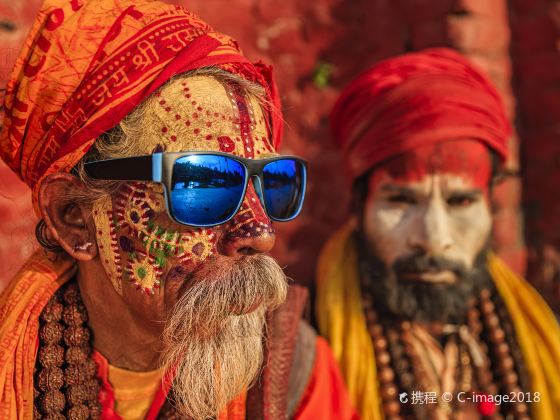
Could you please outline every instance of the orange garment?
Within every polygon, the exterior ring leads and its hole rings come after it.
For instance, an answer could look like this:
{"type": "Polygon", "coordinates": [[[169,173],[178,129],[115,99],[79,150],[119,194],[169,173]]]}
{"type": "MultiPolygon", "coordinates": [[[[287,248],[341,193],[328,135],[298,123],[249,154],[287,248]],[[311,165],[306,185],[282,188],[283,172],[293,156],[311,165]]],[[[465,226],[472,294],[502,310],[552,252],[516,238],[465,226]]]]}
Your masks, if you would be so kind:
{"type": "Polygon", "coordinates": [[[313,370],[306,390],[299,404],[295,417],[296,420],[353,420],[360,419],[352,405],[341,374],[332,352],[325,339],[318,337],[316,343],[316,355],[313,370]]]}
{"type": "MultiPolygon", "coordinates": [[[[149,412],[147,419],[156,418],[159,411],[164,402],[166,391],[162,389],[161,375],[158,371],[150,372],[132,372],[110,366],[105,358],[96,352],[94,357],[99,366],[99,376],[104,384],[104,392],[108,394],[101,397],[104,405],[112,405],[104,409],[104,413],[108,413],[106,420],[123,420],[145,418],[141,413],[149,412]],[[139,402],[137,406],[130,405],[132,394],[139,391],[145,397],[144,402],[139,398],[133,398],[139,402]]],[[[316,356],[312,373],[307,388],[299,403],[294,419],[299,420],[354,420],[359,418],[352,406],[341,375],[328,344],[324,339],[319,337],[316,342],[316,356]]],[[[227,408],[220,414],[219,420],[244,420],[246,416],[245,406],[246,392],[228,404],[227,408]]]]}
{"type": "Polygon", "coordinates": [[[175,75],[208,66],[216,66],[261,85],[265,91],[268,124],[271,142],[276,149],[280,144],[282,131],[279,99],[272,77],[272,69],[259,63],[252,64],[242,54],[235,40],[214,30],[198,17],[180,6],[151,0],[91,0],[85,1],[45,0],[19,55],[7,86],[3,104],[4,116],[0,126],[0,156],[33,190],[36,205],[39,181],[53,172],[68,172],[84,155],[98,136],[115,126],[140,103],[175,75]]]}
{"type": "MultiPolygon", "coordinates": [[[[147,372],[135,372],[117,368],[109,364],[106,358],[94,351],[94,359],[98,365],[98,375],[102,383],[99,399],[103,407],[103,420],[127,420],[140,419],[155,420],[164,403],[168,390],[165,384],[171,382],[162,380],[162,372],[158,370],[147,372]]],[[[217,420],[240,420],[245,419],[245,409],[246,393],[244,392],[230,402],[220,414],[217,420]]]]}
{"type": "MultiPolygon", "coordinates": [[[[57,289],[75,274],[76,266],[73,260],[59,256],[56,261],[50,261],[42,250],[36,252],[16,276],[0,296],[0,419],[33,419],[33,375],[37,353],[39,317],[44,307],[57,289]]],[[[348,420],[358,418],[352,407],[341,376],[333,356],[324,339],[318,338],[316,344],[316,356],[312,373],[306,390],[299,404],[295,418],[299,420],[331,419],[348,420]]],[[[109,370],[107,360],[98,353],[94,351],[94,359],[98,365],[98,374],[104,385],[100,393],[99,399],[104,408],[103,415],[104,420],[116,420],[121,418],[112,409],[114,405],[114,396],[108,381],[109,370]],[[109,405],[111,410],[105,410],[109,405]]],[[[245,419],[245,393],[230,403],[225,411],[220,414],[220,420],[238,420],[245,419]]],[[[155,395],[146,419],[155,419],[165,400],[166,392],[161,386],[155,395]]]]}
{"type": "Polygon", "coordinates": [[[65,259],[58,255],[56,263],[49,260],[41,249],[35,253],[32,257],[22,268],[0,296],[0,419],[33,419],[33,376],[37,351],[39,321],[39,317],[44,307],[57,289],[74,275],[76,268],[73,260],[65,259]]]}

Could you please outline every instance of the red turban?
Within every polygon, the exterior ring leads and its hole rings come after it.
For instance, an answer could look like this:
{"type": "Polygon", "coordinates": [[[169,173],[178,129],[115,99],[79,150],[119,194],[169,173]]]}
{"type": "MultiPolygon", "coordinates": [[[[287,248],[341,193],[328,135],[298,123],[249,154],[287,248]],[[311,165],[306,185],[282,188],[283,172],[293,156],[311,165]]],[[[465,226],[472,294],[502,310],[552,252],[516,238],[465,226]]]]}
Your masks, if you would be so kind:
{"type": "Polygon", "coordinates": [[[150,0],[46,0],[18,58],[6,91],[4,102],[5,113],[0,135],[0,156],[29,185],[34,188],[36,198],[38,183],[44,176],[57,171],[69,171],[84,155],[99,135],[115,126],[138,104],[174,75],[201,67],[214,65],[261,84],[266,90],[269,102],[276,106],[270,110],[270,130],[273,146],[277,148],[280,144],[282,127],[277,91],[271,77],[271,69],[261,64],[252,64],[244,58],[234,40],[213,30],[195,15],[178,6],[150,0]]]}
{"type": "Polygon", "coordinates": [[[503,161],[507,155],[507,142],[511,129],[498,93],[489,80],[476,69],[460,54],[450,49],[439,48],[403,55],[380,62],[350,83],[342,92],[331,114],[331,126],[337,145],[342,149],[347,170],[353,180],[384,161],[421,145],[457,139],[475,139],[493,149],[503,161]]]}

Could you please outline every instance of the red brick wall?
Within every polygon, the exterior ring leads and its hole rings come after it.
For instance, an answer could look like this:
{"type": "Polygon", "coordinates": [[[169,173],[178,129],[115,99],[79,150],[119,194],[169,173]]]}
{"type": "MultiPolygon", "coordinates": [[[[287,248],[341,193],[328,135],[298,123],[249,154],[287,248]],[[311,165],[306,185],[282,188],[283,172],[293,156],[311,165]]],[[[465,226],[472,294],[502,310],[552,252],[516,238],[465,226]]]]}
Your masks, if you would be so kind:
{"type": "MultiPolygon", "coordinates": [[[[13,275],[36,246],[34,239],[33,230],[36,219],[31,207],[30,191],[0,159],[0,290],[5,282],[13,275]]],[[[0,0],[0,88],[4,87],[8,78],[22,42],[33,21],[34,15],[41,2],[37,0],[16,1],[6,0],[0,0]]],[[[4,97],[0,92],[0,98],[4,97]]]]}
{"type": "MultiPolygon", "coordinates": [[[[341,87],[359,72],[381,59],[407,51],[436,46],[450,46],[458,49],[486,70],[501,91],[511,118],[515,118],[516,105],[511,89],[510,31],[513,31],[513,55],[519,101],[524,169],[523,190],[528,210],[526,228],[533,273],[541,272],[536,278],[537,284],[558,288],[557,267],[559,257],[558,231],[546,230],[554,221],[555,201],[542,180],[558,171],[555,136],[554,117],[560,110],[560,94],[554,90],[544,90],[560,75],[560,59],[555,49],[558,13],[550,0],[491,0],[355,0],[351,2],[340,0],[301,1],[245,0],[191,0],[186,4],[216,28],[237,38],[249,57],[274,63],[281,91],[287,126],[283,152],[303,155],[311,164],[309,192],[302,216],[293,223],[276,225],[279,233],[275,254],[290,276],[300,282],[309,284],[313,278],[317,255],[326,238],[346,219],[349,195],[345,181],[339,172],[340,160],[331,143],[328,131],[328,113],[341,87]],[[532,93],[536,85],[540,86],[536,105],[532,93]]],[[[524,272],[526,259],[520,210],[521,180],[514,176],[496,190],[494,200],[496,205],[494,243],[498,253],[519,272],[524,272]]],[[[26,253],[19,250],[19,236],[13,241],[14,222],[3,219],[12,200],[2,200],[3,188],[0,184],[0,261],[15,261],[26,253]]],[[[514,172],[519,168],[517,135],[510,140],[513,157],[507,166],[514,172]]],[[[22,7],[12,6],[12,19],[23,21],[31,15],[22,7]]],[[[7,14],[1,5],[9,0],[0,0],[0,17],[7,14]]],[[[0,168],[0,177],[4,181],[6,174],[0,168]]],[[[7,34],[0,29],[0,41],[7,34]]],[[[2,56],[0,64],[11,60],[2,56]]],[[[19,207],[16,214],[25,211],[19,207]]]]}
{"type": "MultiPolygon", "coordinates": [[[[344,181],[337,173],[339,159],[331,144],[327,127],[328,113],[341,87],[358,73],[380,59],[407,51],[437,46],[450,46],[460,50],[487,71],[503,95],[510,117],[514,117],[515,104],[510,86],[511,66],[509,55],[510,32],[506,0],[473,0],[458,2],[447,0],[356,0],[352,2],[330,0],[318,2],[284,2],[279,10],[274,0],[239,1],[226,13],[222,13],[223,3],[219,0],[191,0],[188,5],[218,29],[235,36],[251,58],[261,57],[274,62],[282,94],[287,124],[284,151],[299,153],[311,162],[310,192],[304,214],[296,222],[278,227],[281,233],[275,255],[287,266],[287,272],[297,280],[307,282],[313,278],[316,258],[322,244],[347,215],[348,191],[344,181]],[[319,88],[313,73],[326,68],[332,69],[327,87],[319,88]]],[[[519,211],[520,181],[514,177],[499,187],[495,195],[495,246],[499,254],[520,273],[524,271],[525,259],[519,211]]],[[[516,136],[510,141],[513,155],[508,168],[516,170],[518,165],[516,136]]]]}
{"type": "Polygon", "coordinates": [[[556,310],[560,312],[560,217],[560,190],[560,105],[560,53],[558,49],[560,22],[560,5],[557,1],[543,0],[511,0],[510,5],[510,12],[513,47],[511,51],[514,65],[514,86],[518,97],[521,144],[521,158],[523,170],[523,189],[526,239],[529,246],[529,271],[531,280],[555,306],[556,310]]]}

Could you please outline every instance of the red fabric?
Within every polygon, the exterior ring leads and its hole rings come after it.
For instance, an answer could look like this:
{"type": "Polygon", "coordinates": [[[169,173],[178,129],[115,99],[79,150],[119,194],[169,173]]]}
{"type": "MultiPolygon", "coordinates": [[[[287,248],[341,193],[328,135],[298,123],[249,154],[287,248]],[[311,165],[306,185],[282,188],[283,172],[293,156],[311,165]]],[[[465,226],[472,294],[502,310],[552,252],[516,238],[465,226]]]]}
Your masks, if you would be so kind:
{"type": "Polygon", "coordinates": [[[498,93],[489,80],[457,52],[443,47],[402,55],[379,63],[358,77],[344,89],[331,114],[331,126],[337,145],[342,149],[347,170],[351,179],[355,179],[382,162],[404,152],[425,144],[460,139],[473,139],[481,142],[491,148],[504,160],[507,155],[507,142],[511,129],[498,93]]]}
{"type": "MultiPolygon", "coordinates": [[[[352,406],[341,375],[328,344],[323,338],[319,337],[316,342],[316,355],[312,374],[304,394],[299,404],[294,419],[299,420],[313,420],[317,419],[328,420],[356,420],[360,419],[352,406]]],[[[94,350],[93,357],[98,367],[98,375],[102,385],[99,394],[99,400],[102,406],[102,419],[107,420],[123,420],[114,410],[115,401],[113,388],[108,380],[108,361],[99,353],[94,350]]],[[[163,386],[159,389],[146,417],[147,420],[156,419],[165,401],[172,382],[172,374],[163,381],[163,386]]]]}
{"type": "Polygon", "coordinates": [[[358,420],[359,417],[352,405],[341,374],[337,364],[327,343],[323,338],[318,337],[316,343],[316,356],[312,374],[304,394],[298,406],[294,419],[297,420],[358,420]]]}
{"type": "MultiPolygon", "coordinates": [[[[93,359],[96,363],[98,368],[97,375],[101,382],[101,387],[99,393],[98,400],[102,407],[101,419],[105,420],[122,420],[122,418],[115,410],[115,399],[113,387],[108,380],[108,372],[109,368],[107,359],[97,351],[93,351],[93,359]]],[[[159,413],[165,402],[173,381],[173,373],[167,373],[165,378],[162,382],[162,386],[158,390],[146,416],[146,420],[154,420],[158,418],[159,413]]]]}
{"type": "MultiPolygon", "coordinates": [[[[273,81],[271,68],[260,64],[253,65],[244,58],[234,40],[213,30],[195,15],[178,6],[150,0],[92,0],[81,2],[74,0],[47,0],[38,15],[12,73],[4,100],[5,114],[0,135],[0,156],[31,187],[36,186],[39,180],[49,173],[70,170],[88,150],[96,137],[113,127],[137,105],[174,75],[201,67],[215,65],[265,86],[269,101],[279,109],[278,95],[273,81]]],[[[282,121],[279,111],[270,112],[271,142],[275,148],[279,148],[282,132],[282,121]]]]}
{"type": "Polygon", "coordinates": [[[95,350],[93,353],[93,359],[96,363],[98,368],[97,375],[101,382],[101,387],[99,392],[98,399],[102,407],[101,418],[104,420],[123,420],[114,410],[115,402],[114,392],[112,387],[108,380],[108,360],[95,350]]]}

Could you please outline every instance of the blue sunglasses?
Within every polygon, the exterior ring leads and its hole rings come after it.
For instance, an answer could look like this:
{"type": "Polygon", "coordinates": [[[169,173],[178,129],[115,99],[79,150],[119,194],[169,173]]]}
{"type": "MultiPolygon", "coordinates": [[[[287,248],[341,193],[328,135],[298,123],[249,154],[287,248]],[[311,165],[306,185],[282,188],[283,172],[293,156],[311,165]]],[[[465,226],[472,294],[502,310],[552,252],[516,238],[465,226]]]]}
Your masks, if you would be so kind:
{"type": "Polygon", "coordinates": [[[163,184],[168,214],[175,222],[192,227],[209,227],[222,224],[232,219],[239,209],[243,201],[249,180],[253,179],[254,185],[268,217],[272,220],[282,222],[292,220],[300,213],[305,195],[307,172],[306,162],[300,158],[289,156],[280,156],[262,159],[248,159],[221,152],[179,152],[177,153],[156,153],[148,155],[89,162],[84,165],[86,173],[93,179],[133,181],[151,181],[163,184]]]}

